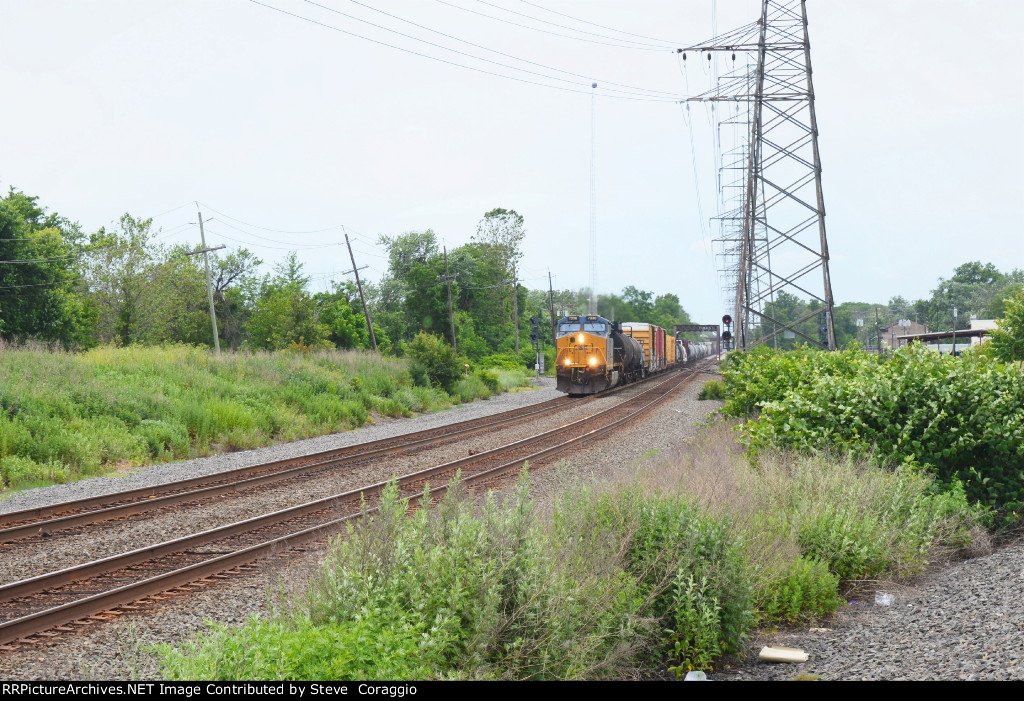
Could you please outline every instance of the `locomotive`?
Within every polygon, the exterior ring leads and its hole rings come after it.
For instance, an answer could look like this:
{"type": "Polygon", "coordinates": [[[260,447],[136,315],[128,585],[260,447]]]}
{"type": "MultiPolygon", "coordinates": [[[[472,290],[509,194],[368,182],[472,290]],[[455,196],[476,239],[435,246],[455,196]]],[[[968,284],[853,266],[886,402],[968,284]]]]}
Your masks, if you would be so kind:
{"type": "Polygon", "coordinates": [[[558,390],[573,395],[591,395],[663,371],[670,367],[710,356],[713,351],[712,343],[695,343],[673,337],[662,328],[652,324],[635,322],[614,322],[597,315],[570,315],[558,320],[556,339],[556,377],[558,390]]]}

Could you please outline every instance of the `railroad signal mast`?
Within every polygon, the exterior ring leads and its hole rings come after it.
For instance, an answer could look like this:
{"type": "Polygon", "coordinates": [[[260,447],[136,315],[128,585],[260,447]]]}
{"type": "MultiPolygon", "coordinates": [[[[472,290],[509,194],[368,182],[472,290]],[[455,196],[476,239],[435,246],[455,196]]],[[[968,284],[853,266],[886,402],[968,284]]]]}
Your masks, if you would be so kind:
{"type": "Polygon", "coordinates": [[[718,36],[706,43],[678,50],[706,55],[709,62],[716,51],[731,54],[733,69],[719,77],[711,89],[688,100],[719,105],[716,129],[740,129],[738,147],[722,153],[722,174],[736,171],[739,175],[722,186],[722,210],[717,218],[720,229],[718,242],[725,291],[732,295],[734,348],[747,350],[763,343],[776,343],[783,333],[828,350],[836,349],[817,126],[807,23],[806,0],[763,0],[760,20],[718,36]],[[778,308],[782,293],[808,301],[808,310],[797,319],[781,319],[778,308]],[[743,59],[737,68],[737,53],[743,59]]]}

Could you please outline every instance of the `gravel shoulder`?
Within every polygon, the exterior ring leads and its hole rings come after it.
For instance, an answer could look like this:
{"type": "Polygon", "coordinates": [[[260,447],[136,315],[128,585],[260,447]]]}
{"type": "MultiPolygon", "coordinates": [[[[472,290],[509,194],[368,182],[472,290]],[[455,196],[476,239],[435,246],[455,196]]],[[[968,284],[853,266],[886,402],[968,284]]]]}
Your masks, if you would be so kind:
{"type": "Polygon", "coordinates": [[[712,678],[746,680],[788,680],[802,673],[819,676],[823,680],[1024,680],[1024,539],[984,556],[937,567],[909,587],[885,590],[895,597],[891,606],[875,605],[873,594],[854,601],[823,628],[763,634],[750,642],[745,665],[712,678]],[[810,655],[804,664],[770,664],[757,662],[758,651],[765,644],[801,648],[810,655]]]}

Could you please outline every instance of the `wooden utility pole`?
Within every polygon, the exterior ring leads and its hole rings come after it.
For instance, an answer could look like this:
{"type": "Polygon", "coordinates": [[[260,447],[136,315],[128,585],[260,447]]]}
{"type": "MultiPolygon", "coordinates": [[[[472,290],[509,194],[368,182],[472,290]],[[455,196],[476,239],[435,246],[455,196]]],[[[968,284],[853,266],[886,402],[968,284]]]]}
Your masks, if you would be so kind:
{"type": "Polygon", "coordinates": [[[457,355],[457,346],[453,311],[453,307],[450,282],[451,282],[451,277],[449,270],[446,246],[443,249],[444,253],[445,267],[445,280],[447,288],[448,303],[451,329],[451,337],[453,350],[457,355]]]}
{"type": "Polygon", "coordinates": [[[513,323],[515,339],[515,352],[518,357],[520,353],[518,319],[518,295],[517,291],[518,285],[516,269],[513,265],[513,323]]]}
{"type": "Polygon", "coordinates": [[[551,318],[552,346],[557,348],[557,334],[556,330],[557,326],[557,322],[555,318],[555,314],[553,300],[553,288],[551,274],[549,268],[549,310],[551,318]]]}
{"type": "Polygon", "coordinates": [[[219,337],[215,313],[213,295],[212,282],[208,258],[208,253],[215,250],[219,250],[226,247],[224,244],[213,248],[207,248],[205,240],[204,225],[203,219],[197,203],[198,220],[201,236],[201,240],[202,248],[198,250],[188,253],[187,255],[203,254],[207,287],[210,317],[215,350],[216,355],[220,355],[219,337]]]}
{"type": "Polygon", "coordinates": [[[371,316],[365,301],[360,278],[358,274],[359,267],[356,266],[349,238],[346,231],[344,235],[353,267],[352,271],[347,271],[343,274],[350,272],[354,273],[367,324],[370,337],[374,350],[377,351],[377,344],[372,326],[371,316]]]}

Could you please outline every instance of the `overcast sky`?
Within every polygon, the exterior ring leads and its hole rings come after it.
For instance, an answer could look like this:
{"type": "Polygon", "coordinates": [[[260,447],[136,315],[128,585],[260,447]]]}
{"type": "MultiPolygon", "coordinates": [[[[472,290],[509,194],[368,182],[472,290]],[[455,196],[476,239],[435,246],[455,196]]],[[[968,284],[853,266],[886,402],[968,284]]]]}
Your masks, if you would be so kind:
{"type": "MultiPolygon", "coordinates": [[[[639,36],[686,46],[712,36],[712,0],[362,0],[265,0],[270,5],[322,24],[292,17],[247,0],[0,0],[0,187],[15,186],[92,231],[127,213],[155,217],[166,242],[198,242],[193,199],[204,204],[208,243],[251,248],[270,263],[297,247],[318,290],[349,267],[340,225],[354,235],[357,260],[377,280],[387,265],[377,235],[432,228],[451,248],[469,241],[482,214],[495,207],[513,208],[526,218],[524,285],[546,288],[549,267],[559,288],[588,284],[591,81],[598,81],[596,150],[599,292],[618,292],[627,285],[678,295],[695,320],[713,322],[724,312],[701,220],[716,213],[711,116],[700,106],[691,111],[695,154],[677,97],[707,89],[711,78],[697,61],[681,71],[677,55],[639,36]],[[551,77],[524,73],[415,41],[412,36],[551,77]],[[637,87],[661,101],[610,98],[612,85],[637,87]],[[625,32],[616,34],[555,14],[536,5],[625,32]],[[337,12],[404,32],[400,37],[337,12]],[[473,72],[410,51],[481,69],[473,72]],[[401,22],[400,18],[443,32],[447,37],[401,22]],[[561,89],[502,78],[483,70],[561,89]],[[565,37],[511,25],[535,26],[565,37]]],[[[961,262],[978,259],[1006,270],[1024,266],[1024,138],[1024,3],[1014,0],[978,2],[930,0],[812,0],[808,6],[835,301],[886,301],[892,296],[923,297],[961,262]]],[[[722,0],[716,4],[720,32],[758,19],[758,0],[722,0]]]]}

